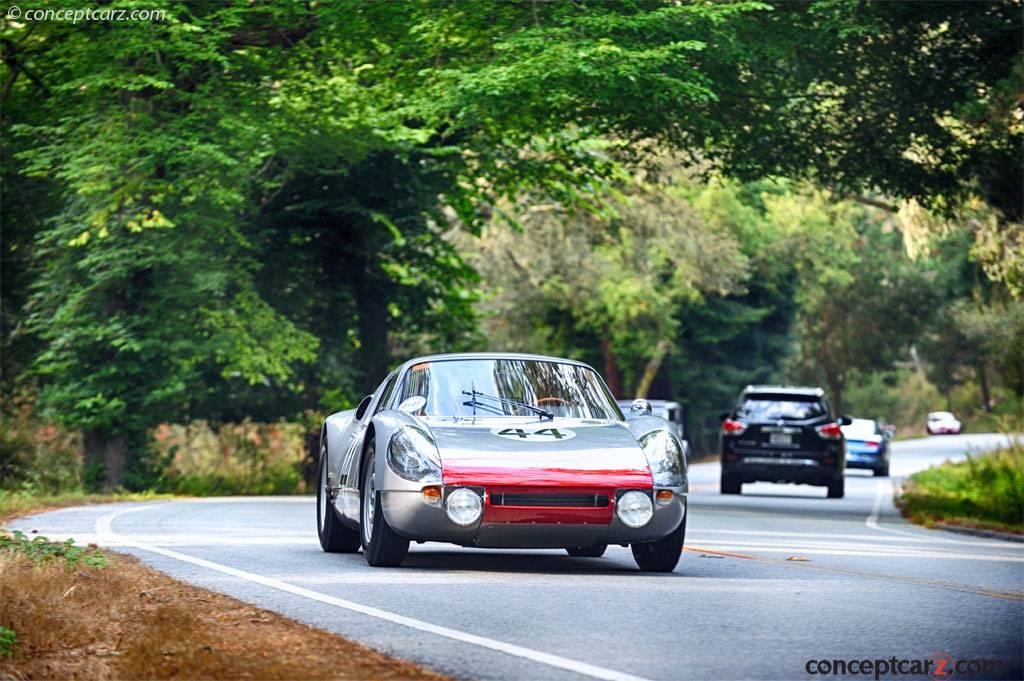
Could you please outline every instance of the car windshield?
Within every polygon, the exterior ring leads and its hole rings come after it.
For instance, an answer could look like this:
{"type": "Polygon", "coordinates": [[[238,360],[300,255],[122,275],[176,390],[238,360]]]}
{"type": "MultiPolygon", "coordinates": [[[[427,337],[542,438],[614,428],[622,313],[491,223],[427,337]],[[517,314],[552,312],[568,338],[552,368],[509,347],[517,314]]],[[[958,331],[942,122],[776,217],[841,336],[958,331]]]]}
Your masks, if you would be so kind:
{"type": "Polygon", "coordinates": [[[866,439],[879,434],[879,432],[874,421],[867,419],[853,419],[850,425],[841,427],[845,437],[852,439],[866,439]]]}
{"type": "Polygon", "coordinates": [[[773,395],[753,395],[747,397],[737,410],[737,417],[742,420],[757,421],[788,420],[804,420],[826,415],[824,405],[816,399],[797,396],[773,395]]]}
{"type": "Polygon", "coordinates": [[[444,360],[414,364],[406,373],[399,402],[415,396],[422,396],[427,401],[420,414],[428,416],[525,416],[542,417],[544,412],[556,417],[565,417],[622,420],[622,415],[597,372],[579,365],[540,360],[511,359],[472,359],[444,360]]]}
{"type": "Polygon", "coordinates": [[[928,419],[933,421],[940,420],[952,420],[954,417],[952,413],[948,412],[934,412],[928,415],[928,419]]]}

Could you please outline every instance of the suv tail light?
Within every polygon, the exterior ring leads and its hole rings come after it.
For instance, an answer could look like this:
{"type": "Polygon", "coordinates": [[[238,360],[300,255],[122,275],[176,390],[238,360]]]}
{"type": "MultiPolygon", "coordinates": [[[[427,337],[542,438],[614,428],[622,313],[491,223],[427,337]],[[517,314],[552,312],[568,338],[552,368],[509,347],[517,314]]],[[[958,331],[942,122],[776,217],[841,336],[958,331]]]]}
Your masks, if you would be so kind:
{"type": "Polygon", "coordinates": [[[877,439],[868,439],[866,442],[867,445],[872,446],[880,446],[881,442],[881,440],[877,439]]]}
{"type": "Polygon", "coordinates": [[[722,424],[722,432],[724,435],[737,436],[742,434],[746,430],[747,426],[746,424],[740,421],[729,419],[725,419],[722,424]]]}
{"type": "Polygon", "coordinates": [[[830,423],[814,428],[820,437],[824,439],[835,440],[842,439],[843,435],[841,429],[840,424],[836,423],[830,423]]]}

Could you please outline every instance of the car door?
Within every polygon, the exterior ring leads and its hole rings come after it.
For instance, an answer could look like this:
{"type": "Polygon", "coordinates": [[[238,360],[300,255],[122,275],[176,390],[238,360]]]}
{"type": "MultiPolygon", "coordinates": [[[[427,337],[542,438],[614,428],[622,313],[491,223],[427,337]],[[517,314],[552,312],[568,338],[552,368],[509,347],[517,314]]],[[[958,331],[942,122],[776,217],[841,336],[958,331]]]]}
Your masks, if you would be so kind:
{"type": "Polygon", "coordinates": [[[359,466],[368,427],[373,417],[390,399],[397,377],[397,372],[392,372],[380,385],[372,395],[369,404],[359,419],[353,419],[351,426],[351,435],[347,440],[348,444],[342,456],[339,475],[339,501],[338,505],[345,516],[352,519],[358,519],[360,498],[359,487],[359,466]]]}

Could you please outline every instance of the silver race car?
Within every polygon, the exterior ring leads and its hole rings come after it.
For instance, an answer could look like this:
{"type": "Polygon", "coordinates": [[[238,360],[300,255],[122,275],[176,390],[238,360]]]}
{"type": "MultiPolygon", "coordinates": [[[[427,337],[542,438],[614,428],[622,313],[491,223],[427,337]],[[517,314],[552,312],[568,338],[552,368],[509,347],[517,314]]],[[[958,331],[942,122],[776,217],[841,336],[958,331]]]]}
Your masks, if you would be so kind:
{"type": "Polygon", "coordinates": [[[639,399],[626,420],[598,373],[581,362],[535,355],[482,353],[427,356],[405,362],[355,408],[330,415],[322,426],[317,497],[317,529],[322,548],[328,552],[355,552],[361,547],[370,566],[397,566],[405,559],[410,541],[435,541],[490,548],[565,548],[571,556],[601,557],[608,544],[630,545],[638,566],[647,571],[673,571],[680,557],[685,533],[688,488],[685,449],[666,420],[650,415],[650,405],[639,399]]]}

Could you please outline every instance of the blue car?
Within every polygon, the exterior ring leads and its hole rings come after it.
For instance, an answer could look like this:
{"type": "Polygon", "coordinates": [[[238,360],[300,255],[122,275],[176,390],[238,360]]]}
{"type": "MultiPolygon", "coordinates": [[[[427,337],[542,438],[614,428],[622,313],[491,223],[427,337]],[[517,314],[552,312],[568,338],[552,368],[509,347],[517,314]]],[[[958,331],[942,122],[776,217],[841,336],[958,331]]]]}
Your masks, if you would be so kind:
{"type": "Polygon", "coordinates": [[[844,425],[841,429],[846,440],[847,454],[847,468],[860,468],[872,470],[875,476],[888,476],[890,464],[889,445],[890,432],[876,420],[855,418],[849,425],[844,425]]]}

